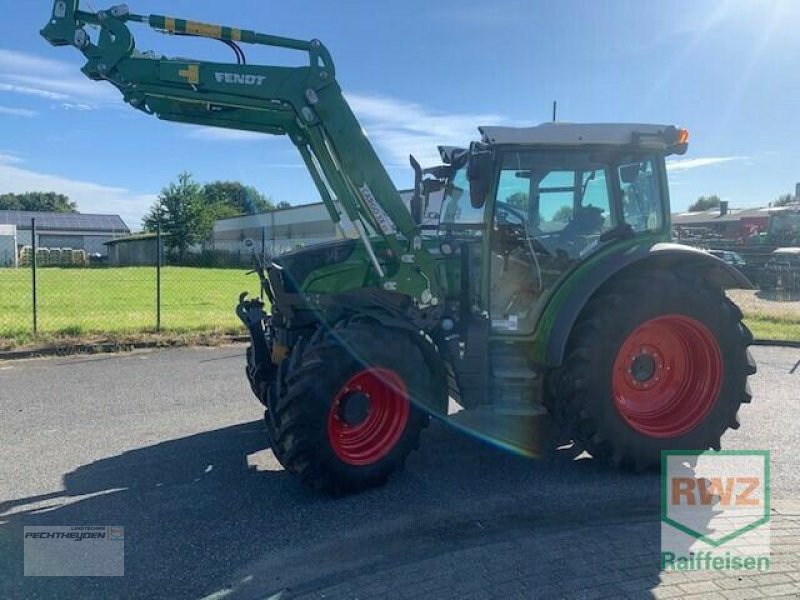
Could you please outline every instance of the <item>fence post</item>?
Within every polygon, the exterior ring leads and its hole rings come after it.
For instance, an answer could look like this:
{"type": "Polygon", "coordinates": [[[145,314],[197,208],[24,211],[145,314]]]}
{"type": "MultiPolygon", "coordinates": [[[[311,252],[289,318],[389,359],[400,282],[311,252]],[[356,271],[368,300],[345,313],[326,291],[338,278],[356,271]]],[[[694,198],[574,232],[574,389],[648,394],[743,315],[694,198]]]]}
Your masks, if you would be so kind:
{"type": "Polygon", "coordinates": [[[38,321],[37,298],[37,258],[36,227],[35,218],[31,218],[31,225],[32,251],[32,258],[31,262],[32,268],[32,306],[33,328],[33,333],[35,336],[38,332],[38,321]]]}
{"type": "Polygon", "coordinates": [[[161,332],[161,277],[162,255],[162,244],[161,223],[159,218],[157,225],[157,234],[156,238],[157,244],[157,264],[156,275],[157,279],[156,286],[156,331],[161,332]]]}

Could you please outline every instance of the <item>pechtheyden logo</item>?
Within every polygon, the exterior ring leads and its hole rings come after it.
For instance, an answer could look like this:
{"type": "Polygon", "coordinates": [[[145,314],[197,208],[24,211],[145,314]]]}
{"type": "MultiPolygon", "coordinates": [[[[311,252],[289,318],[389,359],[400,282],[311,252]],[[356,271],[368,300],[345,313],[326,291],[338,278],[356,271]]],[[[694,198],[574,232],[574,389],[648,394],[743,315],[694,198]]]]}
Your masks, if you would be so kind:
{"type": "Polygon", "coordinates": [[[661,570],[693,571],[698,570],[741,571],[767,571],[770,566],[770,451],[662,451],[661,550],[661,570]]]}
{"type": "Polygon", "coordinates": [[[125,531],[123,526],[27,526],[23,528],[24,550],[24,576],[124,576],[124,549],[125,531]]]}

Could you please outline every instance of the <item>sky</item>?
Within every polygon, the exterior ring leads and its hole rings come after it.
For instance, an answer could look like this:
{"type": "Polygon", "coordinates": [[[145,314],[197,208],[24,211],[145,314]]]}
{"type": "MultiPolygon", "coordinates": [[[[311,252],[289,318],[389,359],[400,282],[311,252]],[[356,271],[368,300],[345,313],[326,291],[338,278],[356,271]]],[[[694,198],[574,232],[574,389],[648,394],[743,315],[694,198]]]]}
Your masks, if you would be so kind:
{"type": "MultiPolygon", "coordinates": [[[[559,120],[575,122],[621,121],[675,124],[691,130],[688,154],[668,160],[673,210],[683,210],[700,195],[718,194],[734,208],[765,205],[800,182],[800,0],[555,1],[513,0],[409,0],[402,2],[347,0],[216,0],[129,0],[131,12],[164,14],[304,39],[320,38],[334,55],[339,83],[398,188],[413,182],[407,154],[414,153],[424,165],[435,164],[437,144],[465,144],[478,137],[477,125],[529,125],[550,120],[552,100],[558,100],[559,120]]],[[[289,139],[163,122],[127,107],[111,84],[91,81],[81,75],[82,56],[74,47],[53,48],[37,34],[50,15],[51,1],[0,0],[4,15],[0,40],[0,192],[55,191],[69,195],[81,212],[119,214],[135,230],[161,189],[185,169],[200,181],[241,180],[277,200],[301,205],[319,200],[312,182],[289,139]]],[[[131,23],[139,50],[154,50],[164,55],[233,62],[231,50],[215,41],[168,37],[131,23]]],[[[250,63],[297,65],[299,56],[244,45],[250,63]]],[[[98,0],[82,1],[84,10],[109,8],[98,0]]]]}

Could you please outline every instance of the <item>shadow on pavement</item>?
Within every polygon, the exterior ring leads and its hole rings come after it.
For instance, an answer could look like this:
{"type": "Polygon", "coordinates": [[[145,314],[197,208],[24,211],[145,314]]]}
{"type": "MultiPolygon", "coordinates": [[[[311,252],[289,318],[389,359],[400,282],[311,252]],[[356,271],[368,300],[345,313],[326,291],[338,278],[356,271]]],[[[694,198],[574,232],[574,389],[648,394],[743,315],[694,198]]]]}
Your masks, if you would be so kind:
{"type": "MultiPolygon", "coordinates": [[[[401,579],[406,593],[418,589],[420,597],[457,597],[481,583],[488,592],[510,582],[541,597],[588,597],[585,592],[568,593],[576,581],[592,589],[608,586],[609,556],[635,553],[613,568],[625,570],[633,592],[650,590],[659,584],[658,475],[631,476],[603,468],[589,460],[575,461],[552,457],[535,462],[493,449],[436,424],[431,427],[406,471],[395,476],[385,488],[338,500],[309,492],[282,470],[264,470],[269,460],[250,467],[248,456],[267,450],[261,420],[160,443],[87,464],[63,476],[64,491],[0,503],[0,576],[0,595],[4,598],[124,597],[149,598],[202,597],[228,589],[236,596],[266,597],[289,587],[297,596],[394,569],[438,570],[425,581],[444,581],[441,593],[426,592],[419,574],[401,579]],[[121,525],[125,527],[126,576],[119,578],[23,578],[21,530],[26,525],[121,525]],[[536,555],[519,555],[522,548],[539,548],[536,555]]],[[[400,588],[387,583],[386,598],[400,593],[400,588]]]]}

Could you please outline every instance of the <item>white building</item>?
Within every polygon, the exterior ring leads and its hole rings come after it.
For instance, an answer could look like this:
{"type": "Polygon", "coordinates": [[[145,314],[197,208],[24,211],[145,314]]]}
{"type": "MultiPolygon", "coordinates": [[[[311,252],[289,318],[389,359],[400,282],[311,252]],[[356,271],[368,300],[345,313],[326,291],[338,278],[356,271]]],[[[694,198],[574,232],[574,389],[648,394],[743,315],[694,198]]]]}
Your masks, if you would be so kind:
{"type": "Polygon", "coordinates": [[[212,245],[215,250],[238,252],[244,249],[244,240],[253,239],[258,247],[263,243],[267,254],[278,255],[297,248],[339,238],[344,236],[331,221],[323,202],[275,210],[264,213],[234,217],[217,220],[213,226],[212,245]]]}
{"type": "Polygon", "coordinates": [[[94,214],[0,210],[0,225],[11,225],[16,227],[16,247],[32,246],[31,225],[34,218],[36,222],[37,247],[46,248],[69,248],[75,250],[83,250],[90,254],[99,254],[106,255],[108,251],[104,243],[117,237],[130,235],[130,231],[118,215],[98,215],[94,214]]]}
{"type": "Polygon", "coordinates": [[[9,267],[13,268],[17,266],[17,235],[16,226],[12,224],[0,224],[0,268],[9,267]]]}
{"type": "MultiPolygon", "coordinates": [[[[356,233],[344,216],[339,227],[334,225],[323,203],[319,202],[256,214],[227,218],[218,220],[214,223],[211,245],[213,249],[237,253],[245,250],[244,241],[252,238],[257,248],[263,247],[269,255],[278,255],[298,248],[346,237],[356,237],[356,233]]],[[[428,225],[438,225],[438,217],[442,194],[436,194],[431,200],[431,205],[423,224],[428,225]]],[[[411,195],[411,191],[402,191],[401,196],[408,206],[411,195]]]]}

